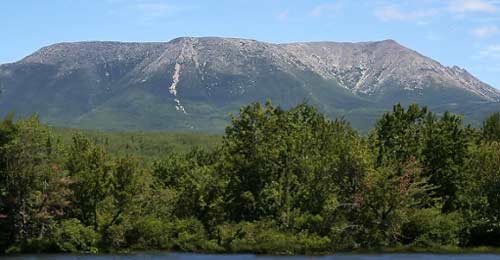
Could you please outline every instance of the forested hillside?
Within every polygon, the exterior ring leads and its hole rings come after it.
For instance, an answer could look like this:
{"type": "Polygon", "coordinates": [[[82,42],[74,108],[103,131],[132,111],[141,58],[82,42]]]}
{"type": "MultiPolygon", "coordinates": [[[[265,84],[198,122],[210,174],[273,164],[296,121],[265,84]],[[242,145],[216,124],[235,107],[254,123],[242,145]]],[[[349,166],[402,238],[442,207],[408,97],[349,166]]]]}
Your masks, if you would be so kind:
{"type": "Polygon", "coordinates": [[[393,111],[382,115],[369,135],[361,135],[344,120],[329,120],[313,107],[304,104],[285,110],[270,104],[255,103],[241,108],[238,116],[234,117],[221,138],[183,136],[187,140],[206,144],[186,152],[176,152],[175,135],[165,134],[160,145],[165,145],[166,149],[154,148],[143,153],[130,148],[153,142],[149,137],[124,134],[113,141],[111,135],[80,133],[46,127],[35,117],[16,121],[9,117],[0,122],[0,250],[5,253],[28,252],[94,252],[150,250],[202,251],[207,252],[245,252],[287,254],[317,254],[349,250],[389,249],[410,250],[420,248],[426,250],[455,249],[483,246],[500,247],[500,223],[500,113],[492,114],[479,129],[466,126],[460,117],[450,113],[439,116],[418,105],[394,106],[393,111]],[[147,156],[162,153],[149,163],[147,156]]]}

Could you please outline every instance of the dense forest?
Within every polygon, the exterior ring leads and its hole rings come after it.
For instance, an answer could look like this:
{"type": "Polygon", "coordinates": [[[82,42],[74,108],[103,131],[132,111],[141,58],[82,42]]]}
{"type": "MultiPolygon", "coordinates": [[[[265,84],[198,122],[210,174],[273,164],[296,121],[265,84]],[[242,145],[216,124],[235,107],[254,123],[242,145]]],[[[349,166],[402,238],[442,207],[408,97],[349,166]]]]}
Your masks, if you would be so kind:
{"type": "MultiPolygon", "coordinates": [[[[380,118],[369,134],[361,135],[344,120],[329,120],[313,107],[303,104],[286,111],[269,103],[263,105],[256,103],[243,107],[220,138],[198,139],[210,145],[179,151],[165,142],[166,149],[141,147],[146,156],[129,147],[138,147],[131,139],[131,145],[110,145],[107,141],[74,131],[52,129],[40,123],[37,117],[15,120],[10,115],[0,122],[0,250],[5,253],[30,252],[97,252],[149,250],[212,252],[244,252],[286,254],[318,254],[342,251],[422,248],[426,250],[481,247],[500,247],[500,113],[492,114],[479,129],[464,125],[461,117],[450,113],[438,115],[416,105],[405,107],[398,105],[380,118]]],[[[120,144],[131,137],[123,134],[120,144]]]]}
{"type": "Polygon", "coordinates": [[[108,154],[112,156],[131,155],[135,157],[143,163],[149,163],[162,158],[166,155],[174,152],[179,153],[186,153],[196,147],[204,150],[211,151],[221,142],[221,136],[196,132],[161,132],[143,131],[139,132],[133,131],[110,131],[88,130],[65,128],[52,128],[51,130],[56,137],[58,142],[62,143],[62,145],[71,145],[74,136],[78,134],[88,138],[94,144],[103,146],[108,154]]]}

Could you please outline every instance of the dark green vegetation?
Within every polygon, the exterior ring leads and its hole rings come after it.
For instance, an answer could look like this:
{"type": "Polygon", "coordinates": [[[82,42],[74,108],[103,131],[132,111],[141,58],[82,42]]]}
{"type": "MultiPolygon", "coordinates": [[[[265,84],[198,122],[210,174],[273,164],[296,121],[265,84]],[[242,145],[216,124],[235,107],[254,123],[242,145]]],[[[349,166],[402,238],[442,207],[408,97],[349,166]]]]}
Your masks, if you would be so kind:
{"type": "Polygon", "coordinates": [[[72,145],[74,134],[81,134],[89,139],[95,144],[104,146],[107,152],[113,156],[117,156],[131,154],[148,163],[161,158],[166,155],[174,152],[181,153],[185,153],[194,148],[201,148],[207,150],[211,150],[217,146],[222,140],[221,136],[215,135],[210,135],[199,133],[188,133],[156,132],[119,132],[71,129],[65,128],[53,128],[52,131],[58,139],[63,145],[72,145]]]}
{"type": "Polygon", "coordinates": [[[234,118],[216,149],[195,148],[185,153],[168,153],[149,164],[126,150],[110,153],[102,141],[94,142],[92,137],[76,134],[68,141],[40,123],[36,117],[17,121],[7,116],[0,124],[0,247],[3,252],[99,252],[155,249],[206,252],[246,252],[283,254],[324,253],[346,250],[383,250],[396,247],[405,250],[423,248],[428,251],[484,246],[500,247],[500,235],[500,113],[493,114],[479,129],[464,126],[460,117],[449,113],[438,116],[416,105],[405,108],[399,105],[379,119],[373,131],[367,136],[361,136],[343,120],[329,121],[313,107],[301,104],[286,111],[274,106],[255,103],[241,109],[239,116],[234,118]]]}

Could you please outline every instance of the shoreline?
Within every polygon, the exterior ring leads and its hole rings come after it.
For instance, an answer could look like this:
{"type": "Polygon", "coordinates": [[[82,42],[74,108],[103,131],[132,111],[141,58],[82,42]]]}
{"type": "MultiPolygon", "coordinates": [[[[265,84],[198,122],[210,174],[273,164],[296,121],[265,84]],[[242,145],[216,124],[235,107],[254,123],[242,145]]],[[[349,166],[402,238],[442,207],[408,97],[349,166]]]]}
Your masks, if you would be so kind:
{"type": "Polygon", "coordinates": [[[262,257],[314,257],[337,256],[348,256],[391,255],[407,254],[412,255],[467,255],[500,255],[500,247],[473,247],[469,248],[451,247],[432,248],[410,247],[406,248],[400,247],[395,248],[361,249],[349,251],[326,252],[318,253],[309,252],[305,254],[289,254],[285,252],[275,252],[263,253],[247,251],[234,252],[220,251],[173,251],[151,250],[124,251],[92,253],[42,252],[22,252],[0,255],[0,259],[6,257],[27,256],[31,256],[35,255],[40,256],[63,256],[67,255],[76,256],[138,256],[145,255],[149,256],[162,255],[195,255],[218,256],[240,256],[244,255],[262,257]]]}

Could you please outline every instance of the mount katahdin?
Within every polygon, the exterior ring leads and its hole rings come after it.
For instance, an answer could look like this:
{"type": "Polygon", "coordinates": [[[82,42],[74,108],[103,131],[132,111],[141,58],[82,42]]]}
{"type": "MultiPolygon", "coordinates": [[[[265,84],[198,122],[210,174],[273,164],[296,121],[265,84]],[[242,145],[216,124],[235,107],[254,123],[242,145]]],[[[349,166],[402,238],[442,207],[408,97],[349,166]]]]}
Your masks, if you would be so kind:
{"type": "Polygon", "coordinates": [[[398,102],[405,104],[417,102],[439,112],[447,110],[464,115],[467,121],[476,123],[492,112],[500,110],[500,92],[458,67],[447,67],[391,40],[356,43],[342,43],[326,42],[275,44],[244,39],[208,37],[199,38],[183,37],[164,43],[80,42],[55,44],[44,48],[15,63],[0,65],[0,112],[3,116],[11,110],[23,117],[37,112],[45,122],[59,126],[121,130],[193,130],[219,132],[228,122],[230,113],[236,114],[239,107],[254,101],[262,102],[268,100],[285,108],[304,102],[312,104],[332,118],[343,116],[356,127],[365,130],[373,124],[375,118],[398,102]]]}

